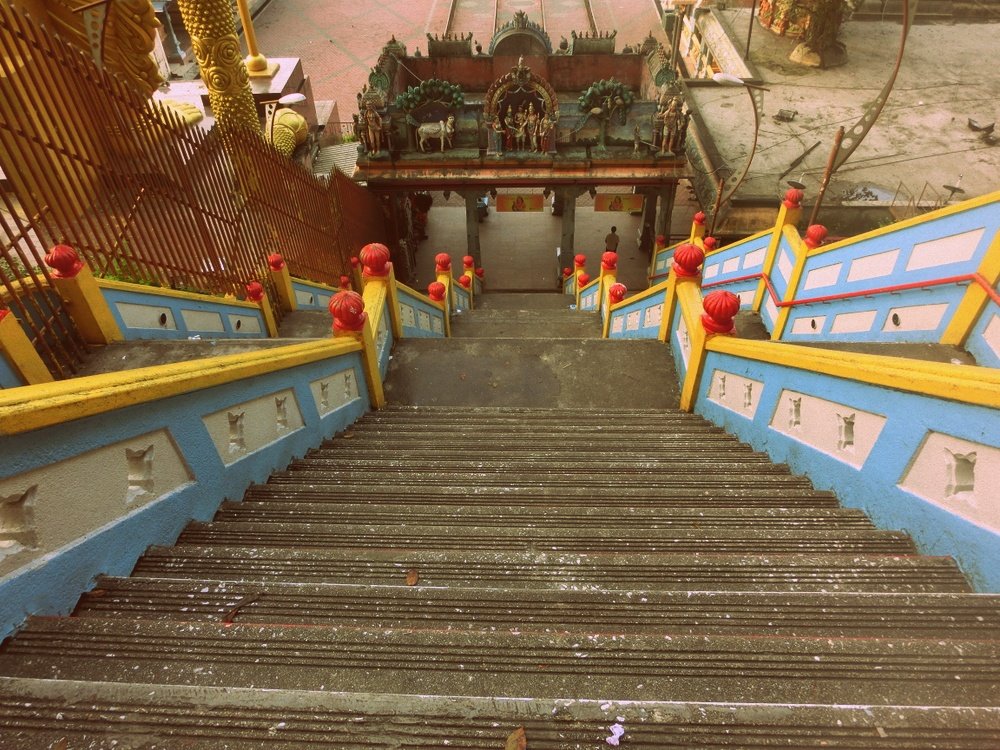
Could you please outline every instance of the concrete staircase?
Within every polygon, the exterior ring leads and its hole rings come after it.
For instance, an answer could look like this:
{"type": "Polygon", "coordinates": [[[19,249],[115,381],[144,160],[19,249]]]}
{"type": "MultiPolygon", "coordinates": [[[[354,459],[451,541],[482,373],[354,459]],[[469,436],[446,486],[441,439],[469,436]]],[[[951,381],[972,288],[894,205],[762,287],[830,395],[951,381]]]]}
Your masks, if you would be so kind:
{"type": "MultiPolygon", "coordinates": [[[[668,370],[649,369],[643,344],[566,338],[548,345],[562,357],[582,352],[598,360],[601,379],[566,379],[528,390],[515,405],[468,408],[478,392],[516,394],[518,384],[536,384],[561,366],[557,356],[526,380],[518,371],[539,353],[533,339],[476,338],[507,323],[476,311],[455,323],[468,334],[447,342],[400,341],[392,364],[393,406],[373,414],[220,509],[212,523],[191,523],[174,547],[150,548],[129,579],[103,578],[68,618],[35,618],[0,650],[0,748],[121,747],[525,748],[698,747],[988,748],[1000,746],[1000,596],[973,594],[952,560],[919,556],[906,534],[875,529],[870,521],[700,418],[664,406],[668,370]],[[431,366],[446,351],[467,357],[464,380],[431,366]],[[448,406],[420,402],[448,389],[448,406]]],[[[527,300],[516,305],[529,335],[563,316],[527,300]]]]}

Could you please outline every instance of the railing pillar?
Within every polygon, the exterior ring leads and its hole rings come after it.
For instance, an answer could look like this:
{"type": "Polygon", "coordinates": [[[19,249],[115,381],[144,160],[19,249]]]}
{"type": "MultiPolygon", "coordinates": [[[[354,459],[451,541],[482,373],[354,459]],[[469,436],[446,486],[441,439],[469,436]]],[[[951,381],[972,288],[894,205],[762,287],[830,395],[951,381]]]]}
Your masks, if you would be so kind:
{"type": "Polygon", "coordinates": [[[266,329],[269,337],[274,338],[278,337],[278,328],[271,305],[263,286],[259,281],[253,280],[246,285],[247,300],[256,303],[261,311],[265,324],[266,329]]]}
{"type": "Polygon", "coordinates": [[[393,266],[389,261],[391,256],[389,249],[381,243],[370,243],[362,248],[359,254],[359,258],[362,264],[362,271],[365,287],[370,283],[375,282],[385,285],[386,289],[392,334],[396,340],[402,337],[402,328],[396,283],[393,266]]]}
{"type": "Polygon", "coordinates": [[[14,373],[18,375],[23,384],[28,385],[53,381],[53,377],[34,347],[15,316],[7,308],[0,308],[0,355],[6,359],[14,373]]]}
{"type": "Polygon", "coordinates": [[[82,337],[87,343],[101,345],[124,340],[123,335],[111,311],[90,270],[72,247],[65,245],[55,245],[45,257],[45,262],[52,270],[52,283],[82,337]]]}
{"type": "Polygon", "coordinates": [[[452,306],[452,285],[453,281],[451,267],[451,257],[446,253],[438,253],[435,257],[435,267],[436,281],[445,287],[445,307],[446,319],[450,317],[452,306]]]}
{"type": "Polygon", "coordinates": [[[574,279],[575,287],[574,289],[575,303],[579,310],[580,296],[580,292],[585,283],[589,282],[589,275],[585,272],[586,256],[582,254],[577,254],[574,258],[574,279]],[[586,277],[587,282],[581,283],[581,277],[586,277]]]}
{"type": "Polygon", "coordinates": [[[598,312],[603,315],[607,312],[609,305],[607,299],[608,292],[611,286],[616,282],[617,276],[617,268],[618,256],[616,252],[606,252],[602,255],[600,271],[600,282],[598,292],[598,312]]]}
{"type": "Polygon", "coordinates": [[[706,214],[700,210],[693,217],[691,229],[689,237],[689,242],[693,243],[696,239],[703,238],[706,233],[706,214]]]}
{"type": "MultiPolygon", "coordinates": [[[[781,301],[786,302],[796,298],[804,269],[810,252],[822,244],[827,234],[827,230],[823,225],[815,224],[808,227],[805,239],[800,239],[794,225],[788,226],[783,229],[788,239],[794,255],[793,268],[781,301]]],[[[791,311],[789,306],[778,307],[778,312],[770,336],[772,340],[781,340],[791,311]]]]}
{"type": "Polygon", "coordinates": [[[282,309],[289,312],[297,310],[297,302],[289,270],[282,256],[278,253],[273,253],[268,258],[268,264],[270,276],[278,297],[278,301],[282,309]]]}
{"type": "Polygon", "coordinates": [[[359,293],[351,291],[340,291],[333,296],[329,304],[329,309],[334,319],[333,330],[335,337],[352,337],[362,345],[362,363],[372,409],[381,409],[385,404],[385,397],[372,325],[369,317],[365,310],[364,300],[359,293]]]}
{"type": "Polygon", "coordinates": [[[627,292],[627,288],[623,283],[616,282],[611,284],[608,289],[608,296],[607,313],[604,317],[602,331],[602,338],[609,338],[609,333],[612,307],[623,301],[624,297],[627,292]]]}
{"type": "Polygon", "coordinates": [[[769,244],[766,253],[762,271],[762,277],[756,290],[752,307],[755,312],[759,312],[768,293],[767,285],[765,280],[770,278],[785,225],[796,226],[802,211],[801,205],[804,195],[802,190],[792,188],[785,192],[785,197],[780,207],[769,244]]]}
{"type": "MultiPolygon", "coordinates": [[[[966,290],[940,339],[941,344],[956,346],[963,346],[970,334],[977,324],[990,299],[987,289],[977,283],[970,283],[966,290]]],[[[1000,281],[1000,232],[994,238],[977,272],[982,278],[986,286],[995,289],[1000,281]]]]}
{"type": "Polygon", "coordinates": [[[446,284],[436,281],[430,283],[427,288],[428,295],[432,301],[440,304],[444,313],[444,328],[446,337],[451,337],[450,326],[450,317],[448,313],[447,292],[446,284]]]}

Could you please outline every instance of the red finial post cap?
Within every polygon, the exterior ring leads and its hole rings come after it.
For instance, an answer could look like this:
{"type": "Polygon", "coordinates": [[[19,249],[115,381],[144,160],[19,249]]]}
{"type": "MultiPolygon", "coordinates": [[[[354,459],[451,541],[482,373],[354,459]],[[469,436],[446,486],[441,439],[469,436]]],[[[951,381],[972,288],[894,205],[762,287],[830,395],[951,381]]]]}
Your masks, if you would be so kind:
{"type": "Polygon", "coordinates": [[[718,290],[710,293],[703,300],[704,313],[701,317],[702,324],[707,332],[727,334],[732,333],[734,329],[733,319],[740,309],[740,301],[738,296],[731,292],[724,290],[718,290]]]}
{"type": "Polygon", "coordinates": [[[574,263],[577,268],[583,268],[586,263],[586,256],[583,254],[578,254],[574,256],[574,263]]]}
{"type": "Polygon", "coordinates": [[[463,275],[459,277],[458,281],[461,286],[465,288],[471,288],[472,280],[468,275],[463,275]]]}
{"type": "Polygon", "coordinates": [[[363,330],[367,315],[364,309],[364,301],[360,294],[349,290],[344,290],[336,293],[331,299],[328,308],[334,319],[333,328],[334,332],[355,332],[363,330]]]}
{"type": "Polygon", "coordinates": [[[572,269],[569,267],[564,267],[563,270],[563,277],[566,278],[570,277],[572,274],[572,269]]]}
{"type": "Polygon", "coordinates": [[[606,271],[611,271],[616,270],[617,266],[618,257],[616,252],[606,252],[602,254],[601,267],[606,271]]]}
{"type": "Polygon", "coordinates": [[[616,304],[622,301],[627,291],[627,287],[619,282],[612,285],[609,289],[609,299],[612,304],[616,304]]]}
{"type": "Polygon", "coordinates": [[[285,268],[285,261],[280,253],[272,253],[267,260],[269,266],[272,271],[278,272],[285,268]]]}
{"type": "Polygon", "coordinates": [[[363,266],[363,275],[369,277],[383,277],[389,275],[389,269],[390,251],[384,244],[378,243],[369,243],[362,248],[359,254],[359,257],[363,266]]]}
{"type": "Polygon", "coordinates": [[[428,294],[431,299],[438,302],[442,302],[445,298],[446,288],[443,283],[435,281],[429,284],[427,288],[428,294]]]}
{"type": "Polygon", "coordinates": [[[804,193],[802,190],[795,188],[791,188],[786,191],[783,203],[784,207],[788,209],[799,208],[804,197],[804,193]]]}
{"type": "Polygon", "coordinates": [[[703,238],[703,243],[704,249],[706,253],[710,252],[716,249],[718,242],[716,238],[709,236],[703,238]]]}
{"type": "Polygon", "coordinates": [[[578,281],[581,287],[587,285],[590,281],[590,277],[588,273],[583,273],[578,276],[578,281]]]}
{"type": "Polygon", "coordinates": [[[351,289],[351,278],[346,275],[341,275],[339,280],[340,288],[343,289],[351,289]]]}
{"type": "Polygon", "coordinates": [[[465,255],[467,256],[463,256],[463,267],[468,269],[469,268],[473,268],[475,262],[474,257],[470,255],[465,255]]]}
{"type": "Polygon", "coordinates": [[[264,297],[264,287],[259,281],[254,280],[245,285],[247,300],[257,303],[261,302],[264,297]]]}
{"type": "Polygon", "coordinates": [[[707,218],[705,212],[699,211],[694,215],[693,220],[694,223],[700,226],[704,226],[707,218]]]}
{"type": "Polygon", "coordinates": [[[435,256],[436,272],[447,272],[451,270],[451,257],[446,253],[439,253],[435,256]]]}
{"type": "Polygon", "coordinates": [[[658,249],[666,246],[666,237],[662,234],[658,234],[655,239],[655,245],[658,249]]]}
{"type": "Polygon", "coordinates": [[[485,269],[482,267],[480,267],[475,269],[475,273],[478,278],[483,279],[485,274],[485,269]]]}
{"type": "Polygon", "coordinates": [[[822,245],[826,238],[828,231],[825,226],[819,224],[809,225],[806,231],[806,236],[804,241],[808,248],[813,249],[822,245]]]}
{"type": "Polygon", "coordinates": [[[360,266],[362,264],[361,263],[360,259],[356,256],[352,256],[350,260],[352,267],[356,268],[360,266]]]}
{"type": "Polygon", "coordinates": [[[68,245],[60,244],[54,246],[44,258],[44,262],[52,269],[54,278],[74,278],[84,266],[76,250],[68,245]]]}
{"type": "Polygon", "coordinates": [[[704,252],[694,244],[686,243],[679,246],[674,253],[672,266],[675,272],[678,277],[692,277],[697,276],[699,267],[704,262],[704,252]]]}

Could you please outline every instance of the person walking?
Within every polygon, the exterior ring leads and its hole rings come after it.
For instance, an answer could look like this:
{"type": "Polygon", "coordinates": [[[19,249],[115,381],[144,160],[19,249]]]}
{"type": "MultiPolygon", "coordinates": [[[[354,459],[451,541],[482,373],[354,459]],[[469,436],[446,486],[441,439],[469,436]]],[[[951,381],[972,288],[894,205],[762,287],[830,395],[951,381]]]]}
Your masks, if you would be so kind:
{"type": "Polygon", "coordinates": [[[620,239],[619,235],[616,234],[617,228],[616,226],[612,226],[609,234],[606,235],[605,240],[605,252],[613,252],[617,253],[620,239]]]}

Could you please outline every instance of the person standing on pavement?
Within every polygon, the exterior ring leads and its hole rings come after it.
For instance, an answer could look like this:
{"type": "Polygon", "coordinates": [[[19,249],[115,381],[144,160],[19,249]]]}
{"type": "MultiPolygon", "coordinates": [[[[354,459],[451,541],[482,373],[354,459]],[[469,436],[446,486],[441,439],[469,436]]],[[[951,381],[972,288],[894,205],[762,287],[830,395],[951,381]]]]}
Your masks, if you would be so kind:
{"type": "Polygon", "coordinates": [[[612,225],[610,233],[605,236],[605,252],[615,252],[616,254],[619,244],[620,238],[616,233],[617,227],[612,225]]]}

